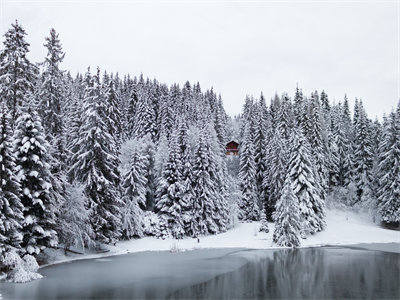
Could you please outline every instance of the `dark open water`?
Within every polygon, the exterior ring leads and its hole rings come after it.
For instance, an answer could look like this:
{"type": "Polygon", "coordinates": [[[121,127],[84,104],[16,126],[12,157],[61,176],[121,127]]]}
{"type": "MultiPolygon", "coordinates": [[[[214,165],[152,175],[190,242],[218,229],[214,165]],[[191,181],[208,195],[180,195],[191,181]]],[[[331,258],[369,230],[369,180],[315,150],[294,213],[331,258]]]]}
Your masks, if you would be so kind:
{"type": "Polygon", "coordinates": [[[76,261],[43,268],[39,271],[46,278],[25,284],[0,283],[0,292],[4,299],[86,299],[91,298],[124,299],[197,298],[227,299],[238,298],[295,298],[334,299],[352,298],[383,299],[400,299],[400,254],[380,251],[375,251],[341,247],[325,247],[291,250],[260,250],[220,249],[198,250],[179,253],[159,252],[148,252],[116,256],[107,258],[76,261]]]}

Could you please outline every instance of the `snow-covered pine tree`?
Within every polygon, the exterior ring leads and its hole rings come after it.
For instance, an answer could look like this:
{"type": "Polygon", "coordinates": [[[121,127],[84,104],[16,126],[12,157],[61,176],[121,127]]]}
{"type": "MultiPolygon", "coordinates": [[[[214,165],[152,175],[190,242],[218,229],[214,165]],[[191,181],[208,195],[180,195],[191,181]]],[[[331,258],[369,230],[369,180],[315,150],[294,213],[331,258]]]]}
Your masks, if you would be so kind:
{"type": "Polygon", "coordinates": [[[316,91],[312,96],[310,103],[309,118],[309,122],[310,126],[308,131],[304,133],[310,145],[311,153],[315,166],[316,176],[315,180],[318,181],[321,187],[320,192],[320,196],[324,202],[326,191],[327,193],[328,188],[328,175],[329,173],[328,168],[329,164],[328,159],[328,147],[326,138],[326,134],[320,102],[316,91]]]}
{"type": "Polygon", "coordinates": [[[133,237],[142,235],[141,224],[141,210],[139,205],[146,206],[146,187],[147,183],[146,172],[146,167],[147,159],[143,154],[139,144],[137,145],[131,154],[129,171],[125,174],[123,182],[122,182],[124,206],[122,210],[122,233],[124,238],[128,239],[133,237]]]}
{"type": "Polygon", "coordinates": [[[153,106],[152,100],[148,92],[145,88],[141,88],[138,93],[138,101],[136,105],[135,112],[134,135],[137,138],[141,138],[149,134],[154,142],[155,141],[156,135],[156,113],[153,106]]]}
{"type": "Polygon", "coordinates": [[[122,132],[122,126],[120,106],[120,102],[119,97],[115,88],[115,82],[113,78],[108,76],[105,71],[103,78],[103,88],[102,93],[104,98],[106,102],[105,106],[105,114],[104,118],[108,128],[108,133],[114,138],[116,146],[119,149],[121,143],[122,137],[121,138],[122,132]]]}
{"type": "Polygon", "coordinates": [[[42,120],[43,127],[45,131],[46,139],[50,145],[49,151],[54,160],[52,164],[52,173],[58,173],[65,167],[66,159],[64,133],[64,120],[65,95],[64,72],[60,69],[60,65],[64,58],[65,53],[63,53],[59,37],[55,30],[51,28],[50,36],[46,38],[45,46],[47,50],[47,55],[44,62],[42,63],[43,69],[39,82],[38,101],[38,112],[42,120]]]}
{"type": "Polygon", "coordinates": [[[399,102],[396,113],[392,112],[389,117],[385,125],[382,139],[379,147],[380,151],[378,163],[378,173],[377,175],[379,179],[378,192],[378,213],[382,222],[390,224],[399,224],[400,220],[400,102],[399,102]]]}
{"type": "Polygon", "coordinates": [[[300,127],[303,119],[304,109],[304,98],[302,90],[301,90],[297,85],[293,103],[293,110],[295,121],[295,125],[299,127],[300,127]]]}
{"type": "Polygon", "coordinates": [[[13,155],[13,151],[11,139],[12,138],[11,127],[11,118],[5,103],[1,103],[0,106],[0,266],[6,252],[15,249],[19,249],[22,238],[21,230],[23,219],[23,206],[21,202],[19,181],[15,175],[15,159],[13,155]]]}
{"type": "Polygon", "coordinates": [[[279,131],[275,130],[268,144],[268,155],[269,163],[264,176],[264,180],[263,185],[268,198],[264,205],[266,216],[269,221],[273,220],[272,216],[275,209],[275,205],[279,198],[280,200],[283,184],[286,177],[288,165],[288,153],[287,144],[282,138],[279,131]]]}
{"type": "Polygon", "coordinates": [[[318,179],[311,154],[310,147],[301,130],[295,129],[293,132],[291,140],[290,160],[288,170],[288,175],[290,178],[291,186],[295,195],[298,200],[300,208],[300,215],[302,223],[302,236],[304,237],[309,234],[315,233],[324,229],[326,225],[325,220],[325,206],[324,201],[321,197],[321,187],[318,179]]]}
{"type": "Polygon", "coordinates": [[[37,68],[28,60],[27,56],[29,44],[25,40],[26,33],[17,20],[5,34],[4,48],[0,54],[0,99],[6,103],[11,114],[12,126],[13,129],[15,122],[19,115],[21,107],[26,106],[30,98],[30,94],[33,93],[35,80],[36,80],[37,68]]]}
{"type": "Polygon", "coordinates": [[[303,224],[301,219],[300,214],[301,209],[297,198],[295,194],[293,189],[296,188],[293,185],[290,174],[288,174],[283,186],[283,190],[280,198],[276,204],[276,209],[273,215],[274,220],[275,224],[275,229],[273,235],[273,240],[278,246],[289,247],[300,247],[300,233],[302,229],[303,224]]]}
{"type": "Polygon", "coordinates": [[[351,171],[351,155],[350,151],[351,147],[350,142],[350,134],[346,131],[349,127],[346,124],[346,118],[344,108],[340,105],[334,106],[332,110],[335,114],[332,114],[333,128],[333,133],[332,131],[334,141],[337,148],[337,168],[336,181],[338,186],[342,187],[346,186],[347,177],[351,171]]]}
{"type": "Polygon", "coordinates": [[[256,177],[256,173],[254,155],[254,147],[251,135],[250,126],[251,126],[250,122],[246,122],[242,141],[240,146],[240,150],[239,154],[240,158],[239,185],[240,189],[242,193],[242,197],[241,201],[239,205],[241,211],[239,216],[241,220],[248,221],[253,221],[258,220],[259,216],[259,210],[257,194],[256,177]]]}
{"type": "Polygon", "coordinates": [[[49,146],[44,137],[44,131],[39,117],[36,112],[29,108],[17,119],[14,137],[14,151],[16,158],[16,168],[17,176],[20,182],[21,196],[21,200],[24,207],[24,219],[22,226],[23,240],[21,246],[30,254],[39,254],[41,250],[47,247],[53,247],[57,246],[58,240],[56,230],[56,211],[57,195],[52,185],[53,180],[50,170],[50,164],[51,159],[48,153],[49,146]]]}
{"type": "Polygon", "coordinates": [[[373,160],[373,154],[371,142],[370,121],[367,116],[363,107],[362,101],[358,101],[355,106],[354,127],[354,134],[353,149],[354,153],[353,162],[353,180],[357,188],[357,193],[358,199],[354,199],[358,203],[366,192],[368,194],[371,189],[373,160]]]}
{"type": "Polygon", "coordinates": [[[281,98],[279,109],[278,108],[277,115],[276,128],[280,133],[283,139],[287,141],[290,139],[291,131],[293,127],[294,123],[294,118],[292,105],[291,100],[287,94],[283,94],[281,98]]]}
{"type": "Polygon", "coordinates": [[[168,140],[169,139],[174,125],[174,116],[175,118],[174,108],[172,103],[170,99],[169,91],[167,86],[162,86],[162,95],[160,101],[160,112],[158,116],[159,117],[159,121],[158,121],[160,128],[160,137],[164,135],[168,140]]]}
{"type": "Polygon", "coordinates": [[[266,171],[267,167],[267,150],[268,140],[270,136],[271,123],[263,94],[261,94],[258,105],[257,119],[256,122],[254,140],[254,147],[255,151],[254,154],[256,173],[256,179],[257,191],[259,202],[260,207],[264,207],[266,200],[267,193],[266,188],[263,184],[266,171]]]}
{"type": "Polygon", "coordinates": [[[180,182],[182,190],[182,195],[183,203],[185,203],[185,207],[183,207],[183,218],[185,233],[190,236],[193,236],[190,226],[191,222],[190,221],[193,212],[191,210],[193,206],[194,201],[193,182],[193,175],[192,164],[193,162],[191,146],[189,141],[187,121],[183,117],[178,119],[177,128],[177,132],[178,154],[180,158],[180,173],[181,175],[180,182]]]}
{"type": "Polygon", "coordinates": [[[216,158],[211,148],[210,141],[207,137],[206,130],[210,130],[202,127],[194,154],[193,165],[193,185],[194,201],[192,209],[192,215],[190,227],[194,237],[206,234],[214,234],[219,232],[218,224],[220,215],[216,215],[215,211],[217,199],[218,188],[217,169],[216,158]]]}
{"type": "Polygon", "coordinates": [[[168,159],[164,165],[161,177],[159,180],[157,191],[157,196],[156,209],[161,219],[163,233],[162,234],[167,236],[170,234],[175,238],[182,238],[185,233],[182,212],[186,205],[183,201],[182,193],[183,189],[181,182],[181,163],[179,153],[177,137],[177,132],[174,130],[171,135],[171,138],[168,150],[169,154],[168,159]]]}
{"type": "Polygon", "coordinates": [[[96,241],[104,243],[113,243],[117,241],[121,234],[121,222],[120,209],[122,205],[119,188],[120,178],[118,169],[119,161],[114,140],[108,132],[108,127],[104,120],[104,99],[100,93],[100,89],[99,71],[96,75],[89,77],[86,86],[84,105],[84,112],[82,126],[78,139],[75,143],[77,150],[72,157],[73,164],[69,172],[71,176],[83,184],[85,193],[89,200],[88,207],[91,211],[90,220],[91,224],[96,236],[96,241]]]}
{"type": "Polygon", "coordinates": [[[155,205],[156,198],[155,194],[157,187],[157,178],[155,172],[155,164],[156,146],[150,134],[147,135],[140,139],[140,141],[143,146],[143,154],[146,158],[145,163],[146,161],[146,176],[147,180],[146,191],[146,203],[143,209],[148,210],[153,210],[155,205]]]}
{"type": "Polygon", "coordinates": [[[268,233],[269,231],[268,226],[268,222],[263,208],[262,210],[261,208],[260,213],[260,224],[261,222],[260,226],[259,231],[262,232],[268,233]]]}

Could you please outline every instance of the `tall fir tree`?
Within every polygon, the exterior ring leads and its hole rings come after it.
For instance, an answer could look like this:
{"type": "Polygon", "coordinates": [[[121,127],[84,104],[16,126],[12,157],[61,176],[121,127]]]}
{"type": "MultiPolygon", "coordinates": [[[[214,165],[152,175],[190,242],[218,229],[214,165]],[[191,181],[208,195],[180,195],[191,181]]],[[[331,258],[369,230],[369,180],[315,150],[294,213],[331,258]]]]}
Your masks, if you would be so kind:
{"type": "Polygon", "coordinates": [[[78,139],[75,144],[78,150],[72,156],[73,164],[69,172],[72,177],[83,183],[85,193],[89,200],[88,206],[91,210],[90,221],[98,242],[107,243],[113,243],[118,240],[121,234],[121,223],[120,208],[122,204],[119,190],[120,178],[118,168],[119,160],[116,154],[116,146],[114,140],[109,133],[107,125],[104,120],[104,100],[101,94],[99,74],[88,78],[85,95],[84,104],[85,105],[82,126],[78,139]]]}
{"type": "Polygon", "coordinates": [[[141,236],[142,233],[141,228],[141,210],[139,205],[145,206],[146,202],[146,187],[147,183],[146,172],[146,159],[138,145],[133,150],[130,160],[130,168],[124,177],[124,179],[121,185],[123,189],[123,199],[124,203],[122,215],[122,231],[124,238],[128,239],[134,236],[141,236]]]}
{"type": "Polygon", "coordinates": [[[34,86],[37,75],[37,67],[30,62],[27,57],[29,50],[29,45],[25,40],[26,33],[17,20],[5,34],[4,48],[0,54],[0,99],[6,103],[8,108],[11,112],[12,128],[21,111],[21,107],[27,106],[30,100],[30,96],[34,90],[34,86]]]}
{"type": "Polygon", "coordinates": [[[22,226],[23,240],[21,246],[30,254],[39,254],[44,248],[57,246],[58,240],[56,230],[56,214],[57,194],[52,185],[53,180],[50,170],[50,163],[51,159],[48,152],[49,146],[44,137],[44,131],[39,116],[30,108],[18,118],[14,136],[14,152],[16,156],[16,171],[20,184],[22,205],[24,206],[24,219],[22,226]]]}
{"type": "Polygon", "coordinates": [[[64,114],[65,104],[64,102],[66,90],[64,79],[64,72],[59,69],[65,55],[63,52],[59,37],[55,30],[51,28],[50,36],[46,38],[45,46],[47,50],[47,56],[42,64],[43,68],[39,83],[38,104],[38,111],[42,120],[43,126],[45,130],[46,138],[51,147],[51,154],[54,159],[54,163],[59,165],[54,167],[56,174],[65,167],[66,159],[64,133],[64,114]]]}
{"type": "Polygon", "coordinates": [[[280,198],[276,204],[276,210],[274,213],[275,229],[273,235],[273,240],[278,246],[289,247],[300,247],[300,232],[302,228],[302,224],[300,214],[301,209],[297,198],[293,190],[293,183],[291,180],[291,176],[288,174],[283,186],[282,194],[280,198]]]}
{"type": "Polygon", "coordinates": [[[288,171],[288,175],[292,184],[292,188],[295,195],[298,200],[300,208],[300,216],[302,223],[302,236],[304,237],[311,233],[311,234],[322,230],[326,227],[325,218],[325,206],[324,201],[321,197],[321,186],[318,179],[311,154],[310,147],[301,130],[295,130],[292,135],[291,142],[290,159],[288,171]]]}
{"type": "Polygon", "coordinates": [[[240,159],[239,186],[242,194],[242,198],[239,206],[241,210],[240,217],[241,219],[246,221],[251,220],[258,220],[259,216],[259,210],[257,194],[256,177],[256,172],[254,156],[254,147],[253,142],[251,136],[250,126],[251,126],[249,121],[245,126],[243,139],[240,148],[240,153],[239,151],[240,159]]]}
{"type": "Polygon", "coordinates": [[[367,117],[361,101],[357,101],[355,106],[354,127],[354,132],[353,149],[354,153],[353,160],[353,180],[357,190],[357,199],[353,200],[358,203],[364,197],[371,192],[373,160],[373,154],[371,142],[370,121],[367,117]]]}
{"type": "Polygon", "coordinates": [[[215,155],[210,146],[210,142],[207,138],[206,129],[202,129],[200,134],[194,154],[193,165],[193,185],[194,201],[192,209],[192,215],[190,227],[194,237],[207,234],[214,234],[220,231],[218,224],[220,216],[214,212],[217,199],[218,188],[217,183],[217,168],[215,155]]]}
{"type": "Polygon", "coordinates": [[[23,220],[23,210],[24,208],[21,201],[20,187],[18,179],[15,174],[15,159],[13,154],[11,126],[11,118],[4,102],[0,107],[0,265],[6,252],[15,249],[19,249],[22,241],[22,236],[21,232],[23,220]]]}
{"type": "Polygon", "coordinates": [[[272,215],[275,210],[275,205],[279,198],[280,200],[283,184],[286,177],[288,165],[288,154],[287,143],[283,139],[279,132],[280,131],[275,130],[268,144],[268,154],[269,164],[264,176],[264,192],[267,198],[264,205],[266,216],[269,221],[272,221],[273,219],[272,215]]]}
{"type": "Polygon", "coordinates": [[[378,191],[378,205],[377,209],[381,220],[386,223],[399,224],[400,220],[400,102],[399,102],[396,113],[392,112],[389,117],[385,125],[384,130],[383,137],[380,143],[380,150],[378,162],[378,168],[377,177],[379,178],[378,191]]]}
{"type": "Polygon", "coordinates": [[[171,234],[175,238],[181,238],[184,236],[185,232],[184,228],[185,226],[182,213],[186,205],[184,202],[183,193],[183,188],[181,184],[181,163],[178,146],[177,136],[177,132],[173,131],[171,138],[170,145],[168,150],[169,156],[163,169],[161,178],[159,179],[159,183],[157,191],[157,201],[156,208],[161,218],[162,229],[164,234],[167,235],[171,234]]]}

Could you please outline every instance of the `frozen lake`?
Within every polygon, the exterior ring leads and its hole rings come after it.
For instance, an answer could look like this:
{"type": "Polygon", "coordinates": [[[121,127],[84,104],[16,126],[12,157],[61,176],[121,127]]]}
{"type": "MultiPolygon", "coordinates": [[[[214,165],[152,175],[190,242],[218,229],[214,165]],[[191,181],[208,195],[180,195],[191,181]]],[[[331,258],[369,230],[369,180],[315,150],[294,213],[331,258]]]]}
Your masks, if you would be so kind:
{"type": "MultiPolygon", "coordinates": [[[[243,298],[400,298],[400,253],[382,251],[382,247],[374,246],[368,250],[354,247],[346,247],[305,248],[294,250],[206,249],[178,253],[162,252],[146,252],[101,258],[76,261],[42,268],[40,272],[46,278],[25,284],[0,283],[0,292],[4,299],[61,299],[104,298],[110,299],[139,298],[212,298],[216,299],[243,298]]],[[[398,249],[399,244],[392,244],[393,249],[398,249]]]]}

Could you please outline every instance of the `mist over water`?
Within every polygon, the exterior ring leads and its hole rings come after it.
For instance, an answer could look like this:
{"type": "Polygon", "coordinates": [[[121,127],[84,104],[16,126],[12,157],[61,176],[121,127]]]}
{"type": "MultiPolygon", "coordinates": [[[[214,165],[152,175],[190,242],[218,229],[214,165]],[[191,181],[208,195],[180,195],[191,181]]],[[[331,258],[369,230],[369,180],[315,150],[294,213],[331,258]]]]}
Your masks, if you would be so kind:
{"type": "Polygon", "coordinates": [[[289,250],[259,250],[221,249],[197,250],[180,253],[158,252],[148,252],[116,256],[107,258],[78,261],[47,267],[40,271],[46,278],[26,284],[17,284],[1,283],[0,288],[5,299],[21,299],[25,298],[48,299],[106,298],[110,299],[137,298],[185,298],[205,298],[218,299],[241,298],[387,298],[400,298],[399,286],[400,254],[338,247],[324,247],[289,250]]]}

